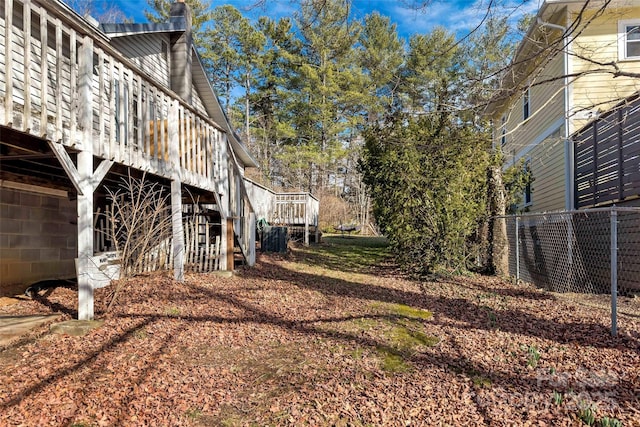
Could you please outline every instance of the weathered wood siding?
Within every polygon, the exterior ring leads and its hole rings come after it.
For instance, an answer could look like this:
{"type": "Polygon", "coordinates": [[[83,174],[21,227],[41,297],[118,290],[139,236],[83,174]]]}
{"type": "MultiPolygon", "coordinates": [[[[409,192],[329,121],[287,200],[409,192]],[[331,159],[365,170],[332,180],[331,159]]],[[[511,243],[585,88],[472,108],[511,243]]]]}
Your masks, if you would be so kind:
{"type": "Polygon", "coordinates": [[[256,215],[257,220],[263,219],[270,223],[272,215],[275,210],[275,201],[276,193],[269,189],[263,186],[245,178],[244,180],[246,189],[250,199],[252,200],[253,205],[256,215]]]}
{"type": "Polygon", "coordinates": [[[112,39],[112,45],[121,52],[135,64],[155,82],[165,87],[170,87],[169,74],[170,65],[168,47],[170,42],[168,34],[141,34],[129,36],[125,38],[116,38],[112,39]]]}
{"type": "Polygon", "coordinates": [[[192,84],[192,105],[196,110],[199,113],[205,115],[207,114],[204,104],[200,95],[197,90],[196,86],[192,84]]]}
{"type": "MultiPolygon", "coordinates": [[[[221,135],[225,132],[199,109],[186,104],[166,87],[167,75],[159,72],[150,79],[149,74],[114,48],[105,37],[89,30],[78,30],[77,26],[62,20],[37,1],[6,0],[3,4],[3,14],[0,18],[0,48],[4,53],[0,58],[0,124],[77,149],[88,143],[93,143],[93,152],[96,156],[170,178],[172,169],[178,168],[182,182],[212,191],[221,190],[216,173],[226,173],[224,169],[215,166],[226,151],[226,143],[221,135]],[[82,139],[83,130],[79,122],[84,100],[79,100],[80,82],[78,65],[83,45],[93,56],[94,72],[91,80],[92,120],[91,142],[82,139]],[[171,110],[178,116],[178,137],[176,141],[170,141],[167,123],[171,110]],[[178,144],[179,160],[168,157],[170,143],[178,144]]],[[[147,68],[155,64],[153,59],[137,61],[147,68]]]]}

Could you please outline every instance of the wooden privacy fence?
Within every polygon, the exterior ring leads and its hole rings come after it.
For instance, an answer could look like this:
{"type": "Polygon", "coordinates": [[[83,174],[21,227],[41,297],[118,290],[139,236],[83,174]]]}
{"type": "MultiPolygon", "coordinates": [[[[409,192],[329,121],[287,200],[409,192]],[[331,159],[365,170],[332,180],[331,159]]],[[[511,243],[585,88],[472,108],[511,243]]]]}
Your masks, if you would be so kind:
{"type": "Polygon", "coordinates": [[[640,195],[640,170],[638,166],[640,159],[640,99],[637,95],[600,117],[573,135],[575,168],[575,208],[582,208],[618,202],[640,195]]]}
{"type": "Polygon", "coordinates": [[[205,216],[199,215],[194,215],[186,218],[184,226],[185,234],[185,270],[193,272],[209,272],[219,270],[220,264],[220,256],[221,238],[219,233],[215,233],[216,229],[220,229],[219,224],[212,224],[205,216]]]}

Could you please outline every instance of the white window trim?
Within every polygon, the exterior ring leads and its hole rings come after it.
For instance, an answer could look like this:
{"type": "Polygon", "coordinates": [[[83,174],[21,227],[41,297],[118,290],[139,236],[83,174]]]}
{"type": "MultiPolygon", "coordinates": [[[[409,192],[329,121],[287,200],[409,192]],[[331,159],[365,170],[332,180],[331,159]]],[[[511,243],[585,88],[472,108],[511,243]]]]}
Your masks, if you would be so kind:
{"type": "Polygon", "coordinates": [[[636,25],[640,26],[640,19],[632,19],[628,20],[622,20],[618,21],[618,60],[623,61],[640,60],[640,56],[635,56],[631,57],[627,56],[626,50],[627,46],[627,37],[626,27],[630,25],[636,25]]]}
{"type": "Polygon", "coordinates": [[[531,95],[530,86],[528,86],[526,90],[526,91],[523,92],[522,101],[522,105],[523,121],[526,121],[530,119],[532,114],[531,103],[531,95]],[[527,113],[525,118],[525,106],[527,107],[526,110],[527,113]]]}
{"type": "Polygon", "coordinates": [[[556,132],[561,132],[561,129],[564,124],[564,117],[557,119],[557,120],[543,132],[542,132],[529,144],[520,148],[516,153],[516,155],[510,158],[504,163],[503,167],[503,171],[510,167],[524,157],[537,146],[545,140],[556,132]]]}

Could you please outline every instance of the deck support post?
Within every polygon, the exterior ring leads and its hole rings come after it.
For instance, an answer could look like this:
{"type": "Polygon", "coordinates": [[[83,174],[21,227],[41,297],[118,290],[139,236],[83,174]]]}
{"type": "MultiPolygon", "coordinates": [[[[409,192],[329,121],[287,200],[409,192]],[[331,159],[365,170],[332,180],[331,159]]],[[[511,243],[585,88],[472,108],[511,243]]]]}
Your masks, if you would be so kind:
{"type": "Polygon", "coordinates": [[[179,128],[179,104],[175,99],[171,104],[169,111],[167,127],[169,150],[169,158],[172,166],[171,189],[172,240],[172,246],[174,270],[174,279],[180,282],[184,281],[185,267],[184,263],[185,247],[182,211],[182,186],[180,169],[179,128]]]}
{"type": "Polygon", "coordinates": [[[174,269],[174,279],[180,282],[184,281],[184,263],[185,247],[182,212],[182,203],[181,182],[177,179],[173,179],[171,182],[171,202],[172,224],[172,245],[174,269]]]}
{"type": "Polygon", "coordinates": [[[306,196],[305,201],[304,216],[305,220],[304,229],[304,244],[305,246],[309,246],[310,242],[310,234],[309,236],[310,228],[310,213],[311,209],[310,204],[310,198],[306,196]]]}
{"type": "Polygon", "coordinates": [[[77,191],[77,255],[78,295],[78,320],[92,320],[94,316],[94,300],[93,285],[89,274],[90,268],[90,259],[94,254],[94,204],[93,200],[94,192],[106,175],[114,162],[109,160],[103,160],[94,172],[93,165],[94,159],[90,141],[84,146],[89,148],[78,153],[76,166],[63,146],[55,142],[48,141],[49,145],[64,168],[77,191]]]}
{"type": "Polygon", "coordinates": [[[248,230],[250,237],[249,237],[248,258],[248,264],[251,268],[255,265],[256,259],[256,244],[255,246],[256,238],[256,216],[254,212],[249,213],[249,230],[248,230]]]}
{"type": "Polygon", "coordinates": [[[77,197],[77,217],[78,236],[77,247],[78,255],[77,262],[78,284],[78,320],[92,320],[94,316],[94,289],[89,276],[90,258],[94,255],[93,251],[94,243],[93,216],[94,207],[93,204],[93,190],[90,179],[93,173],[93,154],[89,151],[81,151],[78,155],[78,173],[80,176],[80,181],[78,184],[80,190],[77,197]]]}
{"type": "Polygon", "coordinates": [[[230,271],[234,271],[234,220],[231,218],[227,218],[225,222],[223,219],[223,224],[226,223],[226,226],[223,227],[223,233],[227,233],[223,236],[223,240],[225,248],[224,252],[221,251],[221,256],[226,257],[226,262],[222,265],[226,264],[226,270],[230,271]]]}
{"type": "Polygon", "coordinates": [[[94,192],[115,162],[108,160],[103,160],[94,172],[94,164],[92,130],[93,111],[92,113],[93,95],[91,85],[93,69],[93,40],[87,36],[83,41],[78,53],[78,93],[79,113],[78,122],[83,132],[81,150],[77,156],[77,164],[75,165],[64,147],[57,142],[49,140],[48,144],[60,162],[77,191],[77,265],[78,287],[78,320],[92,320],[94,316],[94,289],[90,274],[90,263],[94,253],[94,192]]]}

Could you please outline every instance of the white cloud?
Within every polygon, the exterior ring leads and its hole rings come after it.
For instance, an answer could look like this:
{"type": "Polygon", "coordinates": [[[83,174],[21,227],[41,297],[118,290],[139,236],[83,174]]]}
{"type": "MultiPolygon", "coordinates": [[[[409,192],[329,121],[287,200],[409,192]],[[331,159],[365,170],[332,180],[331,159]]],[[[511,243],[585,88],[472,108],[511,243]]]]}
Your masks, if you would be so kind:
{"type": "MultiPolygon", "coordinates": [[[[447,1],[435,1],[422,9],[413,9],[396,2],[393,7],[388,9],[388,15],[398,24],[398,28],[401,34],[426,33],[431,31],[435,26],[442,26],[453,32],[462,34],[473,29],[481,23],[487,12],[490,2],[486,0],[477,0],[472,3],[462,0],[457,2],[447,1]]],[[[530,0],[526,1],[516,0],[506,0],[492,3],[492,14],[500,16],[508,15],[511,21],[517,21],[524,15],[528,13],[536,13],[540,4],[540,0],[530,0]]]]}

